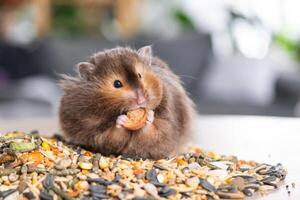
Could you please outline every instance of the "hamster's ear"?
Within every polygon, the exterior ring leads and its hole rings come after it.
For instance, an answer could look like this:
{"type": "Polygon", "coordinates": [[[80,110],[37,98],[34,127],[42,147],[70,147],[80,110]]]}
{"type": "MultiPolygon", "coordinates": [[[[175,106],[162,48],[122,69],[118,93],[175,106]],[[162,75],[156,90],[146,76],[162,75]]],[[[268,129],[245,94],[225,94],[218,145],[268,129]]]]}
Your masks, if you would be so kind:
{"type": "Polygon", "coordinates": [[[152,53],[152,47],[150,46],[145,46],[139,49],[138,49],[137,53],[140,54],[138,55],[146,59],[147,63],[147,64],[151,65],[152,53]]]}
{"type": "Polygon", "coordinates": [[[106,57],[106,53],[104,52],[97,52],[99,53],[96,53],[92,56],[91,56],[89,61],[90,63],[94,63],[96,65],[100,65],[101,61],[106,57]]]}
{"type": "Polygon", "coordinates": [[[95,69],[95,65],[92,64],[88,62],[81,62],[77,64],[78,71],[80,76],[85,79],[88,80],[89,80],[92,74],[95,69]]]}
{"type": "Polygon", "coordinates": [[[145,57],[152,57],[152,47],[150,46],[145,46],[139,49],[137,50],[139,51],[137,51],[140,56],[145,57]]]}

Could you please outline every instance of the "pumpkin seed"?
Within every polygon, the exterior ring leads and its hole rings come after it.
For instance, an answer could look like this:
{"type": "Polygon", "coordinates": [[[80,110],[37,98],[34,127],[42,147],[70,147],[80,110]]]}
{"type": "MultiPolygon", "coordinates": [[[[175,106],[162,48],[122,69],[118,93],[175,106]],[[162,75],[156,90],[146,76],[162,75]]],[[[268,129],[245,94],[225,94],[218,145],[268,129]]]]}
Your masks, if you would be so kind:
{"type": "Polygon", "coordinates": [[[10,149],[15,152],[25,152],[30,151],[35,149],[36,147],[35,143],[28,143],[22,142],[16,143],[18,142],[13,142],[11,143],[10,144],[10,149]]]}

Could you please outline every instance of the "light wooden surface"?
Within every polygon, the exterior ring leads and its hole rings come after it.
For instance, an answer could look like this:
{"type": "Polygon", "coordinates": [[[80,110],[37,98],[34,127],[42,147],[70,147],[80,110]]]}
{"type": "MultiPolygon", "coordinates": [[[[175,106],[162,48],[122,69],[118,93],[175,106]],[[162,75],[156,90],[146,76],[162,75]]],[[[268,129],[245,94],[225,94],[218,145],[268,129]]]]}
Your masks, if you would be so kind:
{"type": "MultiPolygon", "coordinates": [[[[274,164],[281,162],[288,170],[288,175],[285,182],[280,189],[266,196],[257,196],[250,199],[275,200],[300,200],[300,119],[292,118],[255,117],[251,116],[201,116],[195,123],[195,143],[201,147],[215,151],[224,154],[236,155],[241,159],[247,159],[274,164]],[[285,187],[286,183],[290,185],[291,194],[289,196],[285,187]],[[291,185],[292,181],[296,184],[296,188],[292,190],[291,185]]],[[[20,130],[29,131],[33,129],[37,129],[43,134],[50,134],[59,130],[56,119],[38,119],[16,120],[0,120],[0,133],[16,130],[20,130]]]]}

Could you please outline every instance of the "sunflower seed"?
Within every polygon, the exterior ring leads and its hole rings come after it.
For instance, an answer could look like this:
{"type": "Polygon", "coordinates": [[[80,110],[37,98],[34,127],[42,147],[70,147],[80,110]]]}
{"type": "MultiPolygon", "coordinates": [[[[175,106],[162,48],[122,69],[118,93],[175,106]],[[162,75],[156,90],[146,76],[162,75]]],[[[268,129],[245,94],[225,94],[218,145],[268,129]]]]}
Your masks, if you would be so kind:
{"type": "Polygon", "coordinates": [[[42,200],[53,200],[53,196],[52,196],[48,193],[46,191],[42,191],[40,194],[39,198],[42,200]]]}
{"type": "Polygon", "coordinates": [[[199,180],[199,184],[202,185],[200,186],[207,190],[211,192],[216,192],[217,191],[216,188],[205,179],[200,178],[199,180]]]}
{"type": "Polygon", "coordinates": [[[148,171],[146,175],[147,180],[148,180],[153,183],[154,182],[158,182],[157,177],[157,173],[155,169],[152,169],[148,170],[148,171]]]}
{"type": "Polygon", "coordinates": [[[244,189],[243,192],[247,197],[253,196],[253,191],[250,189],[244,189]]]}
{"type": "Polygon", "coordinates": [[[233,179],[232,184],[238,188],[238,189],[242,191],[245,187],[245,182],[243,178],[241,177],[237,177],[233,179]]]}
{"type": "Polygon", "coordinates": [[[244,179],[245,183],[252,183],[256,182],[256,178],[252,176],[248,175],[237,175],[232,177],[235,178],[240,177],[244,179]]]}
{"type": "Polygon", "coordinates": [[[0,197],[5,198],[17,191],[16,189],[7,189],[9,190],[1,191],[0,192],[0,197]]]}
{"type": "Polygon", "coordinates": [[[35,198],[34,194],[30,191],[28,192],[24,192],[23,195],[24,196],[28,199],[31,200],[31,199],[35,199],[35,198]]]}
{"type": "Polygon", "coordinates": [[[48,190],[52,188],[54,183],[54,176],[52,174],[48,174],[45,179],[42,183],[44,188],[48,190]]]}
{"type": "Polygon", "coordinates": [[[112,183],[102,178],[87,178],[88,183],[89,182],[93,182],[97,183],[101,185],[107,186],[111,184],[112,184],[112,183]]]}
{"type": "Polygon", "coordinates": [[[160,190],[158,194],[162,197],[167,197],[175,194],[178,192],[174,189],[172,189],[166,186],[164,187],[160,190]]]}
{"type": "Polygon", "coordinates": [[[164,165],[157,164],[157,163],[153,165],[155,168],[162,170],[168,170],[168,168],[163,166],[164,165]]]}
{"type": "Polygon", "coordinates": [[[244,199],[245,197],[245,196],[242,192],[234,193],[227,193],[218,191],[217,194],[218,195],[222,198],[229,199],[244,199]]]}

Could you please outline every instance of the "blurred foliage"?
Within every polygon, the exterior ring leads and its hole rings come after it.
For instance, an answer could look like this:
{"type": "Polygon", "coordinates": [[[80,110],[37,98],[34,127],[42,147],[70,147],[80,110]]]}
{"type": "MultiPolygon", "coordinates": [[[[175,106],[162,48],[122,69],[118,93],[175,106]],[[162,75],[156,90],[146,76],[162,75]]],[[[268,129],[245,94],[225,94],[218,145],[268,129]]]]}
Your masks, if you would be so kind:
{"type": "Polygon", "coordinates": [[[175,9],[173,15],[174,13],[174,17],[178,24],[185,29],[190,30],[194,30],[192,31],[196,30],[195,26],[192,20],[188,14],[184,11],[180,9],[175,9]]]}
{"type": "MultiPolygon", "coordinates": [[[[52,30],[54,34],[68,36],[73,36],[80,35],[89,34],[94,31],[99,36],[100,31],[100,27],[97,27],[97,30],[93,29],[91,32],[89,29],[89,24],[90,19],[86,16],[86,13],[82,12],[82,8],[76,5],[77,4],[52,4],[52,30]]],[[[170,13],[172,18],[183,30],[188,31],[196,31],[196,28],[192,19],[188,14],[188,13],[179,7],[169,6],[174,8],[172,8],[170,13]]],[[[113,20],[110,22],[114,23],[113,22],[114,15],[108,16],[113,20]]],[[[99,18],[99,24],[101,23],[101,19],[99,18]]],[[[96,20],[98,19],[97,16],[96,20]]],[[[140,33],[135,33],[138,34],[140,33]]]]}
{"type": "Polygon", "coordinates": [[[84,29],[83,27],[83,23],[80,18],[79,12],[79,8],[77,6],[73,5],[65,5],[61,4],[63,5],[54,5],[52,8],[53,31],[58,34],[65,35],[77,35],[82,33],[84,29]]]}
{"type": "Polygon", "coordinates": [[[289,54],[295,59],[298,61],[300,61],[300,40],[296,40],[290,39],[286,34],[278,33],[280,34],[276,34],[274,38],[274,42],[284,49],[289,54]]]}

